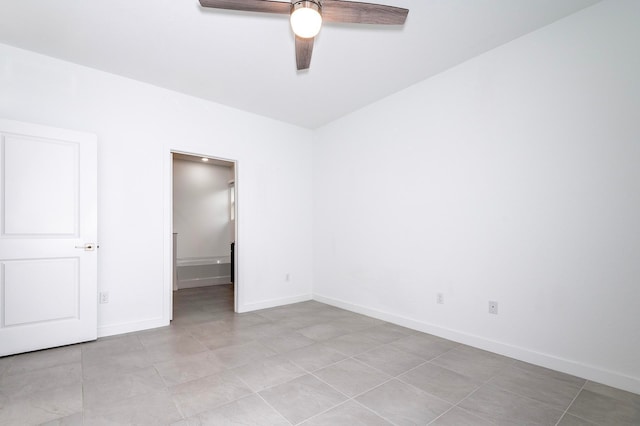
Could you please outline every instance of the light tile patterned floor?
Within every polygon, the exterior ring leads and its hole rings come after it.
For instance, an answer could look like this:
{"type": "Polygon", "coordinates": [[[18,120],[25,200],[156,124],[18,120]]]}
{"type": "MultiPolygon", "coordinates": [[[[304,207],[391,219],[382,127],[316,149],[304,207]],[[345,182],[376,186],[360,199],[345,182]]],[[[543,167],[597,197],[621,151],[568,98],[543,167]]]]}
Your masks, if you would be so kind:
{"type": "Polygon", "coordinates": [[[177,291],[175,298],[175,319],[170,327],[103,339],[94,342],[9,357],[0,358],[0,424],[5,425],[232,425],[412,425],[640,425],[640,396],[539,367],[315,302],[303,303],[239,315],[232,312],[233,287],[217,286],[177,291]]]}

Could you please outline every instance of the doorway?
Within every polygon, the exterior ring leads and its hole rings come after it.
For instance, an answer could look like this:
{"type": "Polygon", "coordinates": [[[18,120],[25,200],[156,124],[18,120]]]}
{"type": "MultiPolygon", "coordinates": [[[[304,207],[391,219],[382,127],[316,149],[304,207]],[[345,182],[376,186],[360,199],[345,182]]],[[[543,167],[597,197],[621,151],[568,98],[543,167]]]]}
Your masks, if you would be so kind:
{"type": "Polygon", "coordinates": [[[237,284],[235,243],[237,230],[236,209],[236,162],[213,156],[171,151],[171,206],[172,266],[170,319],[180,323],[212,318],[221,313],[231,313],[237,311],[237,284]]]}

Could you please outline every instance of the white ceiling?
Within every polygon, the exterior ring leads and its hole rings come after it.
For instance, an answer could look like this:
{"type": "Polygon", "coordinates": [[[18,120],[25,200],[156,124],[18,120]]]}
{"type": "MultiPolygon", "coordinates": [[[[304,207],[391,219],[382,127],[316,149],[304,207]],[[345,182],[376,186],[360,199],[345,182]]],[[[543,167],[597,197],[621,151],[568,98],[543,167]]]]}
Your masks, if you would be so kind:
{"type": "Polygon", "coordinates": [[[410,9],[406,24],[402,28],[359,25],[325,25],[316,40],[310,71],[297,72],[295,64],[294,40],[286,16],[255,13],[202,9],[197,0],[1,0],[0,5],[0,42],[149,83],[304,127],[315,128],[453,66],[595,3],[600,0],[383,0],[379,2],[410,9]]]}

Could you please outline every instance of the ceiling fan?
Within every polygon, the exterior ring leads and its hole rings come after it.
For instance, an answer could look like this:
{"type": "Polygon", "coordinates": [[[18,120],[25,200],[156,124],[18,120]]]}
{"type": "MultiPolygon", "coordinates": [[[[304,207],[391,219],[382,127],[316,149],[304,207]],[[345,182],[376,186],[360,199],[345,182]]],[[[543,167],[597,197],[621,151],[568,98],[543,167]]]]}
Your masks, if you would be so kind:
{"type": "Polygon", "coordinates": [[[265,0],[200,0],[201,6],[212,8],[289,15],[295,39],[297,70],[309,69],[315,37],[318,33],[323,22],[398,25],[404,24],[408,13],[408,9],[391,6],[343,0],[293,0],[287,1],[265,0]]]}

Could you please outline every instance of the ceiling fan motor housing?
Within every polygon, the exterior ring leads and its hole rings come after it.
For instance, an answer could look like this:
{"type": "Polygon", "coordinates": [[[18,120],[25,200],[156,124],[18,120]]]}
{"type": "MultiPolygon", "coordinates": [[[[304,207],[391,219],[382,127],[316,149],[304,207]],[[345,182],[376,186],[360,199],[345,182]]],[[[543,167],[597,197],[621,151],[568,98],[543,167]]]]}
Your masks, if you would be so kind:
{"type": "Polygon", "coordinates": [[[321,14],[322,6],[320,0],[293,0],[291,8],[291,13],[301,8],[310,8],[316,11],[321,14]]]}

